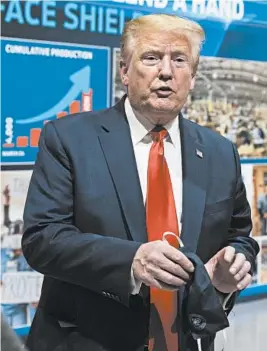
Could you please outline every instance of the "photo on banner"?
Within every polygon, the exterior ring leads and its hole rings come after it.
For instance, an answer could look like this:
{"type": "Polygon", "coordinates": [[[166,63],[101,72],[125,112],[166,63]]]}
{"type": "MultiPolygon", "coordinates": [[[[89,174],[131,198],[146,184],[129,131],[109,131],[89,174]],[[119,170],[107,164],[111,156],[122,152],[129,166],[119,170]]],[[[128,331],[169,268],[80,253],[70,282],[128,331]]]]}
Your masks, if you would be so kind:
{"type": "MultiPolygon", "coordinates": [[[[207,57],[201,56],[197,74],[195,87],[189,96],[187,102],[182,110],[183,116],[203,126],[210,128],[224,136],[235,144],[241,157],[250,158],[258,158],[267,157],[267,62],[261,62],[213,57],[207,57]]],[[[126,91],[120,80],[119,66],[120,54],[120,49],[117,48],[113,50],[113,103],[115,103],[124,95],[126,91]]]]}
{"type": "Polygon", "coordinates": [[[260,62],[221,58],[213,57],[201,57],[197,75],[195,88],[191,93],[183,112],[186,117],[204,126],[211,128],[236,144],[239,153],[241,157],[267,157],[267,76],[262,72],[267,72],[267,62],[260,62]]]}
{"type": "Polygon", "coordinates": [[[241,163],[241,170],[244,183],[246,188],[247,196],[251,209],[252,221],[253,225],[251,235],[258,243],[260,247],[260,252],[257,258],[256,266],[257,268],[255,275],[254,274],[252,284],[267,284],[267,263],[266,259],[267,247],[267,157],[265,163],[263,158],[261,164],[251,162],[249,163],[241,163]]]}
{"type": "Polygon", "coordinates": [[[266,164],[262,165],[253,165],[253,183],[254,195],[253,199],[252,210],[254,221],[253,236],[267,236],[267,159],[266,164]]]}
{"type": "Polygon", "coordinates": [[[115,48],[114,50],[113,48],[113,66],[112,93],[112,103],[113,105],[117,103],[126,93],[126,89],[123,85],[121,81],[120,72],[119,67],[120,69],[120,50],[119,48],[115,48]]]}
{"type": "Polygon", "coordinates": [[[27,193],[32,171],[1,171],[1,178],[2,199],[1,212],[1,305],[2,311],[9,324],[14,328],[23,326],[30,325],[34,316],[40,295],[43,276],[35,271],[29,266],[24,257],[22,252],[21,243],[23,227],[23,212],[27,193]]]}
{"type": "Polygon", "coordinates": [[[267,157],[266,159],[266,163],[258,164],[253,163],[245,164],[241,165],[242,174],[244,183],[246,187],[248,201],[249,201],[251,209],[253,222],[252,236],[256,238],[258,237],[267,236],[267,157]]]}

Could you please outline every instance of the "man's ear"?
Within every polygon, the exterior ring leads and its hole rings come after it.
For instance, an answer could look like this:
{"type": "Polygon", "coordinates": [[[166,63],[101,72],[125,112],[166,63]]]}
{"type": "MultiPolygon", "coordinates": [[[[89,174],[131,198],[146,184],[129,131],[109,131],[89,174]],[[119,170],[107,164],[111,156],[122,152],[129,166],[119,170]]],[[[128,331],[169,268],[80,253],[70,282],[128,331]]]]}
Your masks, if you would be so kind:
{"type": "Polygon", "coordinates": [[[195,79],[196,81],[195,75],[194,75],[191,80],[190,86],[190,90],[193,90],[195,86],[195,79]]]}
{"type": "Polygon", "coordinates": [[[128,66],[127,66],[125,61],[121,60],[120,61],[120,72],[121,80],[124,86],[128,86],[128,66]]]}

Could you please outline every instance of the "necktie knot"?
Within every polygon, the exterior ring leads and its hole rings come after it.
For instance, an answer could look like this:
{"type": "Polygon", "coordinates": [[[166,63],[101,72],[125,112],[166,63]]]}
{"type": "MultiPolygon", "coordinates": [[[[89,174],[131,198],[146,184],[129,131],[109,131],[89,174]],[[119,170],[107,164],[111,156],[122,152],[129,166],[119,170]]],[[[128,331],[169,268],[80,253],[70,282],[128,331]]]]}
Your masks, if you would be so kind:
{"type": "Polygon", "coordinates": [[[153,141],[156,142],[162,142],[168,133],[166,129],[161,126],[156,126],[150,133],[153,141]]]}

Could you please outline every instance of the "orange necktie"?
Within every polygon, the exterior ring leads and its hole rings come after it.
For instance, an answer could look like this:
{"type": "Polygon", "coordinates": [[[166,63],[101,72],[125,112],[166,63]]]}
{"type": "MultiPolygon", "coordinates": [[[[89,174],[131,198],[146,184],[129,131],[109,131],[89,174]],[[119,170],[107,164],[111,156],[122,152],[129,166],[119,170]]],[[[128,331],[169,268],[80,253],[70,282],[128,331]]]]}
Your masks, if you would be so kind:
{"type": "MultiPolygon", "coordinates": [[[[177,217],[171,181],[167,164],[164,154],[164,146],[163,141],[167,134],[166,130],[161,128],[159,132],[151,132],[153,143],[150,150],[148,166],[148,178],[146,208],[146,220],[148,236],[148,241],[163,240],[167,240],[169,244],[177,248],[179,247],[179,243],[177,239],[179,233],[177,217]]],[[[150,313],[149,336],[149,351],[178,351],[178,336],[176,323],[177,309],[177,292],[151,288],[150,291],[150,313]]]]}

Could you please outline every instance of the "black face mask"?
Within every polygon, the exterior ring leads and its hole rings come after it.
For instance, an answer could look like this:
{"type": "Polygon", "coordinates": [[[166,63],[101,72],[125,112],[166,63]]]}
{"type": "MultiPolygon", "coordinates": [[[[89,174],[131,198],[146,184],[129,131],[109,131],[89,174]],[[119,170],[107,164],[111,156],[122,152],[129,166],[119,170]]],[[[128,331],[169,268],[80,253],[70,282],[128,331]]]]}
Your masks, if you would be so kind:
{"type": "Polygon", "coordinates": [[[189,330],[194,339],[202,338],[213,335],[217,332],[229,326],[228,319],[217,293],[211,282],[208,274],[203,263],[197,255],[192,253],[186,252],[186,248],[181,248],[181,250],[190,261],[194,264],[195,270],[192,276],[192,280],[185,286],[185,298],[183,301],[183,317],[182,327],[185,331],[189,330]]]}

